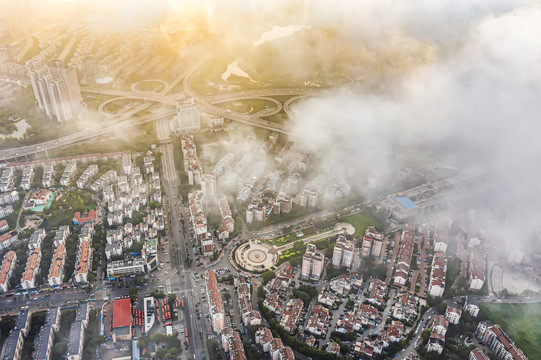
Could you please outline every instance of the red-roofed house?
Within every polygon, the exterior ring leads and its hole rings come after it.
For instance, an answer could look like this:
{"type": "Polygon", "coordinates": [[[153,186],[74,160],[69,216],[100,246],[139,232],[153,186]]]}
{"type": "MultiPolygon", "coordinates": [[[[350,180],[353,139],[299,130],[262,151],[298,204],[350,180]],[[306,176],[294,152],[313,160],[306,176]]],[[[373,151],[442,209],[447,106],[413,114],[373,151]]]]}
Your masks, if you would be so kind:
{"type": "Polygon", "coordinates": [[[89,210],[88,213],[82,214],[82,216],[80,212],[75,212],[73,220],[73,222],[75,226],[79,225],[83,225],[89,223],[96,222],[98,218],[95,210],[89,210]]]}

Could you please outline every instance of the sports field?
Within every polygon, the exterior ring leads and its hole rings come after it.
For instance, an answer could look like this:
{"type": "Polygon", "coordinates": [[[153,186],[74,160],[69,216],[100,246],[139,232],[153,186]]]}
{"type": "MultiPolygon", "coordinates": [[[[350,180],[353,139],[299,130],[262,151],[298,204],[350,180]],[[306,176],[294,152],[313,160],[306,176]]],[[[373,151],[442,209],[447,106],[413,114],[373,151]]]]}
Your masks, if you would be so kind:
{"type": "Polygon", "coordinates": [[[541,327],[541,303],[533,303],[529,304],[482,304],[481,307],[492,321],[500,325],[511,338],[530,360],[541,360],[541,327]]]}

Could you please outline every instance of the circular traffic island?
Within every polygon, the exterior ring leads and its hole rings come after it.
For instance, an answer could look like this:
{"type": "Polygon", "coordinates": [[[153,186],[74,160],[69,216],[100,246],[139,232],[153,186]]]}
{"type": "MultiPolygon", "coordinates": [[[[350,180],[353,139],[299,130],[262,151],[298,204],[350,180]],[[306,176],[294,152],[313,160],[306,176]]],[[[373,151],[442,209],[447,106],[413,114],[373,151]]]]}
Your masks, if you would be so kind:
{"type": "Polygon", "coordinates": [[[239,267],[250,272],[261,273],[271,269],[277,262],[279,257],[275,248],[267,244],[256,241],[249,241],[249,242],[239,245],[235,251],[235,256],[232,258],[239,267]]]}

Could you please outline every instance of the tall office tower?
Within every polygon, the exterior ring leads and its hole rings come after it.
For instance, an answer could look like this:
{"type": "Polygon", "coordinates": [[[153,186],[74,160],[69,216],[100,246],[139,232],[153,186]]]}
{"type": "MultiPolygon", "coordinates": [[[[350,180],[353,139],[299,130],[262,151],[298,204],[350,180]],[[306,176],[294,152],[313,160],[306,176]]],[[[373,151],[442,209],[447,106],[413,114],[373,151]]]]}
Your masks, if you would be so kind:
{"type": "Polygon", "coordinates": [[[27,67],[30,79],[39,108],[44,111],[48,117],[53,118],[62,123],[73,119],[74,115],[79,109],[79,105],[82,100],[75,70],[72,68],[66,68],[61,61],[56,60],[49,62],[49,72],[44,69],[39,59],[34,59],[27,62],[27,67]]]}
{"type": "Polygon", "coordinates": [[[200,112],[198,108],[194,105],[193,100],[189,103],[177,103],[176,107],[177,109],[177,131],[182,133],[189,132],[201,129],[200,116],[200,112]]]}
{"type": "Polygon", "coordinates": [[[81,66],[81,83],[85,85],[91,85],[89,86],[95,85],[96,79],[100,78],[99,77],[99,70],[97,62],[93,56],[90,55],[85,57],[82,61],[81,66]]]}

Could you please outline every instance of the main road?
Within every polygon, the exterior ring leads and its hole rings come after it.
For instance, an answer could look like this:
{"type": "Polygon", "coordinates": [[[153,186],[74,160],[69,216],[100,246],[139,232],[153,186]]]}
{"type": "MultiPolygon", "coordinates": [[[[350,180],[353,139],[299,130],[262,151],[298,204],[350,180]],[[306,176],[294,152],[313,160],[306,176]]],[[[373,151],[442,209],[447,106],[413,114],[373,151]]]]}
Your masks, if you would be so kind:
{"type": "Polygon", "coordinates": [[[187,238],[185,229],[182,222],[183,215],[182,206],[182,200],[178,192],[179,180],[174,160],[173,147],[170,142],[161,144],[164,189],[166,194],[166,201],[170,211],[170,223],[168,227],[169,248],[172,260],[176,262],[178,272],[171,274],[169,279],[171,291],[184,300],[185,307],[184,312],[185,325],[189,336],[189,347],[188,354],[195,355],[206,353],[198,358],[207,358],[208,354],[205,340],[207,332],[204,313],[199,317],[201,300],[200,293],[195,285],[191,259],[195,259],[191,245],[191,239],[187,238]]]}

